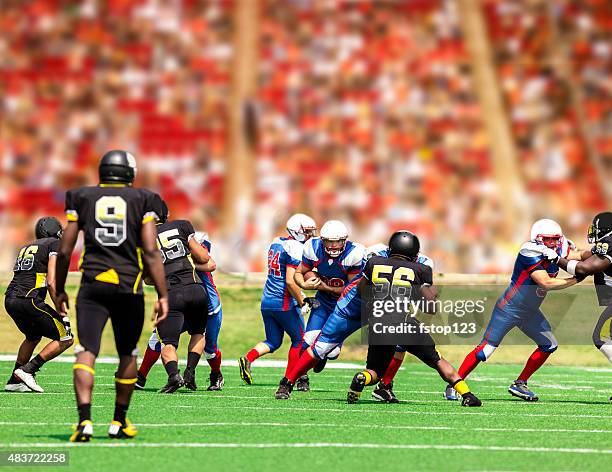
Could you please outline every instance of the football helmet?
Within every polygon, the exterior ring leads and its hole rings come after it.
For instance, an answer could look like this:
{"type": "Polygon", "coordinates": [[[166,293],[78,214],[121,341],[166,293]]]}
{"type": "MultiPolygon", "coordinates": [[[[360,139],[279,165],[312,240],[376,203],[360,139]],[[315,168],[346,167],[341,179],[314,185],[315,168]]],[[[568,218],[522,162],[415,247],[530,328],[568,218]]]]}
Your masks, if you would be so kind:
{"type": "Polygon", "coordinates": [[[290,236],[296,240],[303,243],[316,235],[317,226],[314,220],[310,217],[302,213],[298,213],[291,216],[287,222],[286,227],[290,236]]]}
{"type": "Polygon", "coordinates": [[[417,236],[411,232],[406,230],[401,230],[392,234],[389,240],[389,255],[400,257],[412,261],[416,260],[417,257],[420,250],[420,242],[417,236]]]}
{"type": "Polygon", "coordinates": [[[560,225],[556,221],[549,219],[540,219],[533,224],[532,226],[530,235],[531,239],[552,249],[556,249],[562,245],[563,237],[563,233],[560,225]]]}
{"type": "Polygon", "coordinates": [[[340,220],[330,220],[325,223],[321,229],[321,239],[323,243],[324,249],[327,255],[332,258],[336,258],[341,255],[345,248],[348,237],[348,229],[340,220]]]}
{"type": "Polygon", "coordinates": [[[99,180],[103,183],[117,183],[132,184],[136,176],[137,171],[135,157],[130,153],[123,150],[111,150],[104,154],[100,160],[99,169],[99,180]]]}
{"type": "Polygon", "coordinates": [[[41,217],[37,222],[35,228],[35,234],[37,239],[41,239],[45,238],[54,237],[60,239],[62,235],[63,231],[62,227],[58,219],[54,217],[41,217]]]}
{"type": "Polygon", "coordinates": [[[612,235],[612,212],[603,212],[596,215],[593,219],[592,223],[589,228],[588,233],[588,242],[592,244],[598,242],[607,237],[612,235]]]}

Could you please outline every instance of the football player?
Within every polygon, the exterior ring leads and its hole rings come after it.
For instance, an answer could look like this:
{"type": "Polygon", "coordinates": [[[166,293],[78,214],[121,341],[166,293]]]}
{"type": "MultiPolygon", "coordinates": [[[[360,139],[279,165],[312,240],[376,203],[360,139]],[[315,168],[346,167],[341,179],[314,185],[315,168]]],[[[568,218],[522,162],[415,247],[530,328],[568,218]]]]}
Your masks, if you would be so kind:
{"type": "Polygon", "coordinates": [[[56,357],[74,344],[68,318],[60,316],[53,308],[44,302],[48,290],[52,300],[55,296],[55,266],[62,230],[60,222],[54,217],[43,217],[36,222],[35,231],[36,239],[20,248],[13,270],[14,275],[6,291],[5,306],[7,312],[21,332],[26,336],[20,347],[12,374],[5,387],[5,391],[14,392],[44,392],[43,388],[36,383],[35,375],[45,363],[56,357]],[[43,336],[51,340],[32,360],[31,355],[43,336]]]}
{"type": "Polygon", "coordinates": [[[305,302],[304,296],[294,280],[294,274],[301,260],[304,246],[316,233],[317,227],[313,219],[303,214],[294,214],[287,222],[286,226],[289,237],[276,237],[268,248],[268,272],[260,306],[265,329],[266,339],[256,345],[244,356],[239,359],[240,376],[247,385],[254,383],[250,365],[258,358],[276,350],[281,346],[284,333],[288,334],[291,340],[291,345],[288,356],[287,370],[292,366],[299,356],[304,332],[304,324],[301,310],[305,302]]]}
{"type": "MultiPolygon", "coordinates": [[[[528,380],[545,362],[558,346],[550,325],[540,308],[548,291],[568,288],[576,283],[576,278],[558,279],[559,265],[548,261],[545,255],[549,250],[555,254],[580,259],[582,253],[572,248],[570,242],[564,238],[561,228],[557,222],[549,219],[540,219],[533,224],[531,230],[531,239],[523,244],[516,259],[510,284],[497,301],[481,343],[467,355],[459,369],[459,375],[465,379],[476,367],[481,362],[487,361],[498,347],[507,333],[516,326],[536,343],[537,347],[528,360],[523,370],[515,381],[507,388],[510,394],[526,401],[538,401],[538,396],[527,387],[528,380]]],[[[445,398],[452,400],[458,399],[457,394],[449,384],[445,392],[445,398]]]]}
{"type": "MultiPolygon", "coordinates": [[[[393,391],[393,381],[403,362],[407,351],[405,346],[396,346],[395,353],[388,366],[384,374],[381,378],[377,386],[372,393],[373,398],[384,403],[397,403],[398,399],[393,391]]],[[[365,264],[369,258],[375,255],[382,257],[389,257],[388,246],[384,244],[380,243],[366,248],[364,263],[365,264]]],[[[434,263],[432,259],[419,251],[417,255],[416,262],[428,266],[434,271],[434,263]]]]}
{"type": "Polygon", "coordinates": [[[184,385],[192,391],[197,389],[195,372],[204,348],[204,334],[207,322],[208,296],[200,278],[197,274],[195,264],[207,264],[210,259],[208,249],[196,240],[195,231],[191,223],[185,220],[168,220],[168,209],[165,203],[160,197],[156,196],[155,210],[160,217],[157,224],[158,242],[162,256],[168,290],[169,307],[168,316],[156,326],[156,334],[162,346],[161,351],[162,361],[168,375],[167,384],[158,392],[163,393],[173,393],[184,385]],[[180,335],[184,329],[190,334],[187,363],[182,378],[179,372],[177,351],[180,335]]]}
{"type": "Polygon", "coordinates": [[[588,242],[594,246],[582,254],[581,261],[565,257],[560,257],[550,251],[546,251],[546,256],[551,264],[557,264],[570,274],[582,279],[590,275],[594,275],[597,295],[600,306],[606,307],[598,319],[592,336],[594,345],[612,363],[612,322],[608,322],[612,317],[612,212],[602,212],[595,216],[588,232],[588,242]],[[607,334],[603,333],[607,322],[607,334]]]}
{"type": "MultiPolygon", "coordinates": [[[[365,248],[360,244],[351,242],[348,238],[348,228],[339,220],[329,220],[322,226],[320,238],[314,238],[305,244],[301,261],[295,273],[294,279],[298,286],[306,290],[318,290],[314,300],[308,299],[311,309],[304,336],[303,351],[313,344],[321,332],[323,326],[333,311],[346,284],[358,274],[361,268],[365,248]],[[316,277],[305,280],[304,275],[316,268],[316,277]]],[[[313,370],[320,373],[328,359],[336,359],[340,351],[340,345],[336,350],[330,353],[313,370]]],[[[301,391],[308,391],[310,386],[306,376],[296,388],[301,391]]]]}
{"type": "MultiPolygon", "coordinates": [[[[340,347],[346,338],[361,327],[362,291],[366,285],[365,281],[369,276],[367,272],[372,265],[368,262],[363,269],[346,287],[333,312],[323,327],[320,335],[313,346],[304,351],[295,365],[280,382],[278,389],[275,395],[276,399],[289,399],[296,380],[332,352],[340,347]]],[[[414,354],[437,370],[447,380],[453,380],[457,387],[466,393],[467,399],[464,406],[479,406],[478,398],[468,395],[469,389],[456,374],[452,366],[438,357],[432,340],[426,345],[404,346],[403,349],[414,354]]],[[[414,261],[418,253],[418,238],[408,231],[398,231],[391,236],[389,243],[389,255],[400,259],[409,257],[411,264],[418,265],[414,261]]],[[[396,350],[396,346],[384,346],[383,352],[378,352],[382,347],[370,347],[369,351],[370,367],[380,372],[374,376],[364,375],[363,387],[375,383],[387,367],[396,350]],[[372,365],[375,359],[377,365],[372,365]]],[[[418,264],[419,271],[430,276],[423,275],[425,284],[431,277],[431,268],[422,264],[418,264]]],[[[383,259],[375,257],[369,260],[383,259]]]]}
{"type": "MultiPolygon", "coordinates": [[[[437,298],[437,291],[433,285],[432,270],[430,266],[418,262],[420,247],[419,237],[408,231],[398,231],[391,236],[387,255],[376,255],[370,258],[364,267],[357,291],[362,296],[368,294],[368,300],[394,301],[400,289],[408,287],[410,292],[409,298],[418,300],[433,301],[437,298]]],[[[400,346],[400,352],[410,352],[431,368],[435,369],[443,380],[448,382],[463,395],[462,406],[474,407],[481,406],[481,402],[472,392],[451,364],[440,356],[436,349],[435,343],[429,334],[418,331],[410,335],[411,343],[400,346]]],[[[385,373],[394,354],[398,351],[398,347],[393,345],[370,345],[368,351],[366,369],[355,374],[347,395],[347,403],[356,403],[366,386],[375,384],[385,373]]],[[[421,324],[413,317],[405,319],[417,327],[421,324]]],[[[436,310],[431,307],[425,310],[432,315],[436,310]]],[[[367,304],[366,309],[371,311],[371,305],[367,304]]],[[[403,317],[406,313],[396,312],[403,317]]]]}
{"type": "Polygon", "coordinates": [[[137,374],[136,365],[137,347],[144,321],[144,297],[142,287],[143,268],[147,271],[154,283],[158,297],[154,307],[154,323],[160,322],[167,316],[168,308],[167,292],[163,266],[157,244],[155,223],[154,194],[147,190],[132,187],[136,172],[136,161],[130,153],[120,150],[112,150],[103,155],[99,168],[100,185],[69,190],[66,194],[66,213],[68,222],[61,241],[56,264],[56,309],[63,315],[67,314],[69,299],[64,289],[70,260],[79,231],[84,232],[84,246],[80,266],[82,277],[76,305],[79,344],[75,349],[76,361],[73,367],[75,391],[79,417],[79,422],[70,440],[74,442],[88,442],[94,433],[91,418],[91,401],[95,371],[94,366],[100,347],[102,332],[110,317],[120,364],[115,375],[116,397],[114,416],[108,431],[109,437],[118,439],[133,438],[138,432],[126,417],[137,374]]]}
{"type": "MultiPolygon", "coordinates": [[[[213,279],[212,273],[216,268],[216,264],[211,256],[206,264],[195,264],[197,273],[205,287],[208,297],[208,316],[206,324],[205,337],[204,355],[211,369],[209,386],[206,390],[213,391],[221,390],[224,384],[224,380],[221,370],[222,354],[218,347],[218,340],[222,319],[222,310],[220,297],[213,279]]],[[[153,330],[141,364],[138,371],[138,380],[135,385],[136,389],[143,390],[150,370],[160,357],[162,346],[157,336],[156,330],[153,330]]],[[[196,231],[195,236],[196,241],[208,249],[210,257],[211,244],[206,233],[196,231]]],[[[187,328],[184,324],[182,332],[186,332],[187,328]]]]}

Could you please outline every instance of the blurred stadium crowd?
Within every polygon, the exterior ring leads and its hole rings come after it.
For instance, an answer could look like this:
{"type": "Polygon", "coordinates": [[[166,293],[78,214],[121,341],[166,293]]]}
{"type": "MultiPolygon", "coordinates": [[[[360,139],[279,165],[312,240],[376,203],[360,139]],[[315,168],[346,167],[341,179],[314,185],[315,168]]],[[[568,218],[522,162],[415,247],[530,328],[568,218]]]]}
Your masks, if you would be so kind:
{"type": "MultiPolygon", "coordinates": [[[[382,241],[394,229],[409,228],[421,235],[427,252],[443,271],[492,272],[509,269],[518,241],[499,241],[503,219],[482,112],[474,93],[475,83],[455,0],[413,0],[390,2],[354,2],[323,0],[262,0],[257,95],[256,206],[240,233],[242,260],[220,258],[226,270],[263,270],[265,243],[281,230],[285,219],[297,209],[311,214],[320,224],[329,217],[347,220],[354,240],[368,244],[382,241]]],[[[219,231],[228,146],[228,105],[233,47],[232,2],[185,0],[34,1],[6,3],[0,16],[0,91],[3,129],[0,141],[0,221],[4,242],[0,249],[1,267],[10,267],[14,249],[29,237],[34,219],[42,214],[61,214],[66,188],[95,182],[98,157],[109,148],[125,148],[138,156],[138,184],[162,193],[174,216],[188,218],[215,238],[219,231]]],[[[605,205],[601,185],[589,156],[583,123],[612,177],[612,9],[606,0],[558,1],[481,0],[497,70],[529,203],[536,215],[557,217],[568,233],[582,240],[592,213],[605,205]],[[576,103],[586,112],[578,116],[576,103]]]]}

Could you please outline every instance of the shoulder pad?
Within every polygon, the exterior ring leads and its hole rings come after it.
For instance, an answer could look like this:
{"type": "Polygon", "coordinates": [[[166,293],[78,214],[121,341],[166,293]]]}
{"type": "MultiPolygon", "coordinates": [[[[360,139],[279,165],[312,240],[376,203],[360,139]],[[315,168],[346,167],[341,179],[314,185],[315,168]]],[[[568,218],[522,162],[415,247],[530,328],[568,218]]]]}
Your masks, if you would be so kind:
{"type": "Polygon", "coordinates": [[[358,266],[362,263],[365,253],[365,248],[362,244],[349,242],[346,244],[349,245],[348,250],[343,258],[342,263],[345,267],[349,267],[358,266]]]}
{"type": "Polygon", "coordinates": [[[518,254],[527,257],[542,257],[542,252],[545,246],[534,241],[527,241],[522,245],[518,254]]]}
{"type": "Polygon", "coordinates": [[[298,241],[293,239],[282,240],[283,249],[288,253],[290,257],[299,261],[302,259],[302,254],[304,245],[298,241]]]}
{"type": "Polygon", "coordinates": [[[422,253],[419,253],[417,257],[417,262],[421,264],[425,265],[431,268],[433,272],[434,267],[434,263],[432,259],[428,256],[422,253]]]}
{"type": "Polygon", "coordinates": [[[303,256],[310,260],[314,261],[318,261],[320,257],[318,254],[319,250],[322,246],[320,245],[322,244],[320,238],[312,238],[307,241],[303,247],[303,256]]]}
{"type": "Polygon", "coordinates": [[[378,243],[367,247],[364,251],[364,260],[368,260],[370,258],[375,255],[387,255],[388,247],[388,246],[382,243],[378,243]]]}

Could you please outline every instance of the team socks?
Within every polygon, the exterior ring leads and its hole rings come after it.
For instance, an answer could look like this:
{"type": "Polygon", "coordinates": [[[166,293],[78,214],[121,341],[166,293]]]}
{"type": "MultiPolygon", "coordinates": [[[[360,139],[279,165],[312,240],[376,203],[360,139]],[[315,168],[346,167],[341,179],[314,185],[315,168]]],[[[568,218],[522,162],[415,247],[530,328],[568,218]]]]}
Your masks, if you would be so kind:
{"type": "Polygon", "coordinates": [[[462,378],[466,378],[477,366],[481,361],[477,357],[477,353],[481,350],[480,346],[470,352],[465,358],[463,362],[459,368],[458,373],[462,378]]]}
{"type": "Polygon", "coordinates": [[[87,420],[91,421],[91,403],[86,403],[88,404],[82,404],[77,406],[79,418],[79,423],[83,423],[82,422],[87,420]]]}
{"type": "Polygon", "coordinates": [[[519,376],[517,380],[519,380],[527,382],[531,375],[540,368],[552,353],[550,352],[544,352],[537,348],[531,355],[528,360],[523,370],[519,376]]]}
{"type": "Polygon", "coordinates": [[[178,362],[176,361],[168,361],[164,366],[167,373],[169,377],[173,376],[178,374],[179,370],[178,369],[178,362]]]}
{"type": "Polygon", "coordinates": [[[152,367],[157,361],[161,355],[161,352],[156,351],[147,346],[141,365],[139,369],[139,373],[146,378],[149,372],[152,367]]]}
{"type": "Polygon", "coordinates": [[[220,373],[221,369],[222,355],[220,351],[216,350],[215,353],[215,357],[211,358],[207,358],[207,361],[211,369],[212,374],[213,373],[220,373]]]}
{"type": "Polygon", "coordinates": [[[298,346],[296,347],[292,347],[289,349],[287,366],[286,369],[285,373],[285,377],[287,377],[289,373],[300,357],[300,353],[302,352],[301,347],[302,346],[298,346]]]}
{"type": "Polygon", "coordinates": [[[43,358],[39,355],[35,357],[22,367],[21,368],[23,371],[32,374],[36,373],[42,366],[46,361],[42,359],[43,358]]]}
{"type": "Polygon", "coordinates": [[[246,357],[251,363],[255,361],[257,358],[261,356],[261,355],[257,350],[253,348],[247,353],[246,357]]]}
{"type": "Polygon", "coordinates": [[[201,354],[199,354],[195,352],[189,352],[188,354],[187,365],[187,369],[191,370],[195,370],[198,364],[201,357],[201,354]]]}
{"type": "Polygon", "coordinates": [[[126,422],[126,416],[129,405],[123,405],[119,403],[115,403],[115,408],[113,420],[116,421],[120,422],[121,424],[125,426],[126,422]]]}
{"type": "Polygon", "coordinates": [[[398,359],[393,357],[388,367],[387,368],[385,373],[381,380],[385,385],[389,385],[393,380],[397,373],[403,362],[403,359],[398,359]]]}
{"type": "Polygon", "coordinates": [[[319,362],[319,359],[311,355],[307,349],[300,357],[295,364],[286,377],[288,381],[294,384],[298,378],[305,374],[319,362]]]}
{"type": "Polygon", "coordinates": [[[467,384],[463,379],[458,379],[455,383],[451,385],[457,392],[458,393],[463,396],[464,395],[471,392],[467,384]]]}

